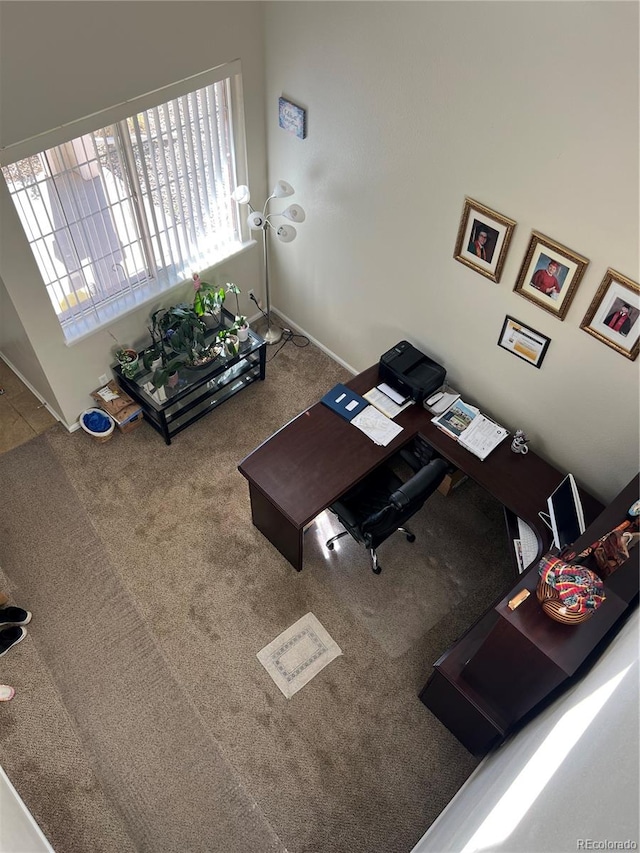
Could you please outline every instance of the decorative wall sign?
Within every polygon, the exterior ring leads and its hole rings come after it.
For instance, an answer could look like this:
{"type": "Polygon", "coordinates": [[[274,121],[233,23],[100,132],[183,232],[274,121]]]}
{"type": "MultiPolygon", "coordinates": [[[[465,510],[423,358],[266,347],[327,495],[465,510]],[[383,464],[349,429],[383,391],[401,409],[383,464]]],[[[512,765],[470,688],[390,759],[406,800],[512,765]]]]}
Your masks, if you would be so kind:
{"type": "Polygon", "coordinates": [[[294,134],[301,139],[306,138],[306,111],[300,107],[283,97],[279,97],[279,126],[283,129],[294,134]]]}
{"type": "Polygon", "coordinates": [[[540,369],[550,343],[550,339],[510,316],[506,316],[498,341],[498,345],[506,349],[513,354],[540,369]]]}
{"type": "Polygon", "coordinates": [[[516,222],[467,197],[465,202],[457,236],[454,258],[495,282],[499,281],[511,238],[515,227],[516,222]]]}
{"type": "Polygon", "coordinates": [[[623,275],[609,268],[595,296],[580,325],[582,329],[628,358],[632,360],[636,359],[639,351],[640,315],[640,286],[623,275]]]}
{"type": "Polygon", "coordinates": [[[514,290],[525,298],[562,320],[566,314],[589,261],[585,258],[537,232],[533,231],[529,247],[521,268],[514,290]]]}

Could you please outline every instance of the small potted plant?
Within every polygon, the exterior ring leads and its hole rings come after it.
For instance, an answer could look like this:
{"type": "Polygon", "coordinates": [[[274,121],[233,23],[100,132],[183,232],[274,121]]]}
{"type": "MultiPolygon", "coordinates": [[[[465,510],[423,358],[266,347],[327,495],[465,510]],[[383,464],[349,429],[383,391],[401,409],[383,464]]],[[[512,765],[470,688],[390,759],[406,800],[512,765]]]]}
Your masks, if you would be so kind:
{"type": "Polygon", "coordinates": [[[166,386],[173,387],[177,384],[178,378],[178,370],[182,363],[182,359],[177,357],[167,361],[160,367],[155,370],[152,376],[152,384],[157,390],[166,386]]]}
{"type": "Polygon", "coordinates": [[[115,342],[117,346],[113,353],[121,368],[122,374],[127,378],[133,378],[138,371],[139,365],[139,356],[137,351],[130,347],[126,347],[121,344],[118,339],[113,333],[109,331],[109,335],[115,342]]]}
{"type": "Polygon", "coordinates": [[[193,304],[193,308],[197,316],[200,317],[208,328],[216,328],[221,323],[221,309],[226,297],[225,289],[220,287],[201,281],[198,273],[194,273],[193,276],[195,292],[193,304]]]}
{"type": "Polygon", "coordinates": [[[164,309],[160,309],[151,315],[151,324],[147,327],[152,341],[151,346],[147,348],[143,354],[143,364],[146,369],[154,371],[165,364],[167,356],[164,341],[164,332],[160,325],[160,320],[164,313],[164,309]]]}
{"type": "Polygon", "coordinates": [[[139,357],[137,351],[131,348],[121,347],[115,351],[115,356],[120,365],[122,373],[126,378],[132,379],[138,371],[139,365],[139,357]]]}
{"type": "Polygon", "coordinates": [[[236,296],[236,312],[234,325],[236,329],[236,333],[239,341],[244,342],[248,339],[249,329],[249,323],[247,317],[240,314],[238,295],[241,291],[239,287],[233,283],[227,283],[227,294],[232,293],[236,296]]]}
{"type": "Polygon", "coordinates": [[[240,342],[239,341],[235,324],[228,329],[224,329],[217,333],[217,339],[224,347],[227,356],[232,357],[238,355],[240,342]]]}

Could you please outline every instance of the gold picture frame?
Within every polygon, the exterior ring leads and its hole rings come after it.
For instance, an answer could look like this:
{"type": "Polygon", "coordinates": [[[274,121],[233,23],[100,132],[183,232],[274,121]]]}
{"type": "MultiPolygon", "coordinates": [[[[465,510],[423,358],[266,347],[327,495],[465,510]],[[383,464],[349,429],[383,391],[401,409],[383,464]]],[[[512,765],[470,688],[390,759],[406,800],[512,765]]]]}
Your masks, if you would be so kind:
{"type": "Polygon", "coordinates": [[[517,223],[513,220],[466,196],[457,236],[454,258],[484,276],[497,283],[500,278],[513,233],[517,223]]]}
{"type": "Polygon", "coordinates": [[[597,339],[631,360],[636,360],[640,347],[640,286],[635,282],[609,267],[579,327],[597,339]]]}
{"type": "Polygon", "coordinates": [[[513,290],[526,299],[563,321],[565,317],[589,262],[588,259],[536,231],[532,231],[530,243],[513,290]]]}

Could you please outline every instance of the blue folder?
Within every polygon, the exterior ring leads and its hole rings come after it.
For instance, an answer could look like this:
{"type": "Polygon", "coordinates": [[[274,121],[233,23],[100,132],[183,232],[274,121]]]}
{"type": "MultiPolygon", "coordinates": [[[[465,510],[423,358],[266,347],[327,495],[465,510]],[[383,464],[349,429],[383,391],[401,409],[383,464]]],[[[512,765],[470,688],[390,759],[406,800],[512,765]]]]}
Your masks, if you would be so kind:
{"type": "Polygon", "coordinates": [[[338,384],[322,397],[320,401],[347,420],[350,421],[369,404],[365,399],[342,384],[338,384]]]}

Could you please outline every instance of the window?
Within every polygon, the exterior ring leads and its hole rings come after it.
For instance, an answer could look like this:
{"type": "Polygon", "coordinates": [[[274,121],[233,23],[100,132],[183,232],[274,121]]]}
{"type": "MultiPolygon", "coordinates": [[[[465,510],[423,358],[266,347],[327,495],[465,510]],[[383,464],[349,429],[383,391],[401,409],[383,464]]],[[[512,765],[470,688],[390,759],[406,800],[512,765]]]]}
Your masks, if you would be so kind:
{"type": "MultiPolygon", "coordinates": [[[[238,101],[239,74],[231,74],[226,75],[179,95],[173,86],[170,100],[129,112],[138,101],[149,102],[150,95],[93,117],[101,126],[88,130],[84,119],[82,134],[3,166],[2,170],[55,311],[67,339],[74,339],[105,323],[238,250],[242,240],[235,205],[230,196],[236,184],[235,137],[242,133],[240,108],[233,117],[232,105],[238,101]]],[[[192,85],[206,73],[176,86],[192,85]]],[[[155,93],[156,99],[167,94],[167,89],[155,93]]]]}

